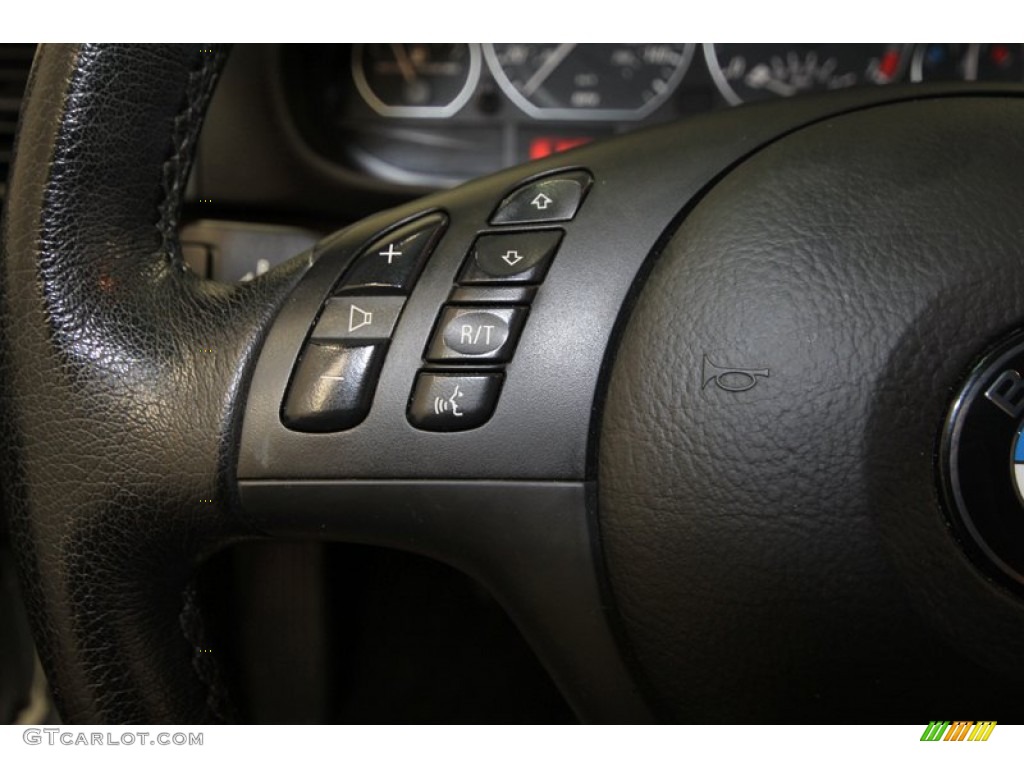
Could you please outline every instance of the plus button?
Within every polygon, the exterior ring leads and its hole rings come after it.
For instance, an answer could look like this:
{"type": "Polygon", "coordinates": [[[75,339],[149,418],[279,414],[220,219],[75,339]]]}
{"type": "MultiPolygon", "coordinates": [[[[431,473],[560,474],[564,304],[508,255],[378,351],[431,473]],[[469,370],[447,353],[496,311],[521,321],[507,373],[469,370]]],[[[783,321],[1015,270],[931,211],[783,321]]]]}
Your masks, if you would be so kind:
{"type": "Polygon", "coordinates": [[[401,256],[402,252],[395,249],[394,243],[391,243],[386,250],[378,252],[380,256],[386,256],[388,261],[389,265],[393,263],[393,258],[397,256],[401,256]]]}

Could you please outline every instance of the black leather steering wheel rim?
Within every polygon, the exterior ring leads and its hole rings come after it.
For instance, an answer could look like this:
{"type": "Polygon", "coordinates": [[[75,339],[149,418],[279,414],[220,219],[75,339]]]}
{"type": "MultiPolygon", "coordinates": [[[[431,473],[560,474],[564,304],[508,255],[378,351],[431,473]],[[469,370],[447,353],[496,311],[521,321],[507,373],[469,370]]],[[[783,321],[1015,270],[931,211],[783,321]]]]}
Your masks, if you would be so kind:
{"type": "MultiPolygon", "coordinates": [[[[221,722],[234,716],[189,583],[194,567],[219,547],[252,535],[299,535],[396,546],[449,561],[480,579],[504,604],[583,720],[763,719],[774,707],[813,719],[822,672],[842,645],[824,638],[863,625],[872,648],[935,643],[934,658],[945,662],[969,655],[972,675],[1019,674],[1019,601],[957,540],[955,515],[944,519],[939,490],[943,469],[932,455],[943,417],[971,361],[1011,330],[1024,295],[1012,229],[997,212],[1013,211],[1024,164],[1008,130],[1019,110],[1019,89],[886,89],[726,113],[552,158],[382,213],[325,240],[308,253],[248,284],[208,283],[187,271],[175,236],[181,193],[209,95],[226,52],[194,46],[45,46],[35,60],[3,226],[4,490],[40,652],[63,715],[71,722],[221,722]],[[448,226],[405,305],[364,423],[318,435],[289,428],[280,412],[311,331],[349,269],[385,234],[440,213],[448,226]],[[417,429],[409,420],[410,384],[421,372],[461,370],[426,359],[438,311],[443,306],[517,306],[529,310],[515,358],[482,372],[503,377],[503,392],[491,420],[474,430],[449,434],[417,429]],[[541,225],[564,239],[542,284],[526,290],[465,286],[459,276],[478,234],[517,233],[493,220],[494,207],[508,194],[554,175],[592,174],[592,189],[575,217],[541,225]],[[828,493],[840,487],[812,477],[787,496],[779,481],[815,465],[815,419],[833,412],[807,406],[823,386],[826,360],[870,360],[864,382],[838,388],[862,406],[841,428],[873,453],[836,451],[836,467],[866,473],[847,518],[827,515],[828,493]],[[856,214],[874,211],[900,234],[904,213],[945,234],[948,221],[985,222],[980,277],[964,280],[965,244],[892,237],[898,270],[928,277],[899,304],[892,286],[860,273],[879,257],[879,241],[856,214]],[[893,213],[878,205],[865,160],[854,168],[843,158],[837,134],[904,147],[874,172],[906,207],[893,213]],[[848,544],[854,553],[829,575],[853,581],[869,566],[876,585],[831,593],[807,565],[828,563],[816,533],[840,531],[828,546],[839,552],[848,544]],[[773,660],[785,671],[801,654],[817,654],[809,677],[760,673],[756,632],[744,623],[753,616],[773,639],[773,660]],[[772,439],[757,455],[770,472],[730,442],[740,412],[772,439]],[[871,319],[857,338],[814,313],[854,305],[871,319]],[[926,203],[942,190],[946,161],[973,186],[958,190],[959,211],[926,203]],[[765,285],[807,302],[799,319],[757,299],[765,285]],[[915,346],[938,301],[955,309],[936,342],[915,346]],[[729,535],[747,552],[784,538],[795,557],[786,560],[784,547],[730,563],[729,535]],[[787,181],[762,218],[750,211],[780,178],[787,181]],[[810,593],[810,611],[775,610],[810,593]],[[910,405],[897,383],[930,393],[910,405]],[[720,707],[697,710],[692,702],[721,693],[720,707]],[[919,349],[945,350],[936,366],[916,354],[919,349]],[[784,346],[796,338],[814,353],[803,356],[784,346]],[[802,399],[792,397],[807,380],[821,385],[802,399]],[[832,174],[840,204],[817,179],[832,174]],[[715,643],[716,628],[727,627],[729,642],[715,643]],[[838,607],[829,594],[857,594],[838,607]],[[895,422],[906,427],[897,439],[886,431],[895,422]]],[[[904,653],[886,655],[885,679],[898,686],[904,653]]],[[[857,655],[856,673],[879,656],[857,655]]]]}
{"type": "Polygon", "coordinates": [[[71,722],[206,722],[231,717],[214,661],[202,652],[205,637],[188,586],[193,564],[223,543],[253,533],[238,510],[230,448],[240,427],[237,399],[265,323],[298,273],[293,267],[248,285],[222,286],[199,279],[183,263],[176,232],[181,199],[201,121],[227,51],[189,46],[41,46],[28,88],[3,232],[3,371],[9,395],[4,413],[6,497],[40,654],[64,718],[71,722]]]}

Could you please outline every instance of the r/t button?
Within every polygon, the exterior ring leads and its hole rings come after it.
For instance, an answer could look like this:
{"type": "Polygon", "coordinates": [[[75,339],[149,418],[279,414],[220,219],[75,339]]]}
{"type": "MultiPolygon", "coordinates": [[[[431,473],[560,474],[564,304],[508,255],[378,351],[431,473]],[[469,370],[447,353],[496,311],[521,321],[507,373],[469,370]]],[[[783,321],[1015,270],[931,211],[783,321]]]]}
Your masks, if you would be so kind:
{"type": "Polygon", "coordinates": [[[526,307],[516,306],[492,307],[463,307],[450,305],[444,308],[438,326],[428,347],[426,358],[433,362],[480,361],[497,363],[506,362],[510,359],[525,319],[526,307]]]}

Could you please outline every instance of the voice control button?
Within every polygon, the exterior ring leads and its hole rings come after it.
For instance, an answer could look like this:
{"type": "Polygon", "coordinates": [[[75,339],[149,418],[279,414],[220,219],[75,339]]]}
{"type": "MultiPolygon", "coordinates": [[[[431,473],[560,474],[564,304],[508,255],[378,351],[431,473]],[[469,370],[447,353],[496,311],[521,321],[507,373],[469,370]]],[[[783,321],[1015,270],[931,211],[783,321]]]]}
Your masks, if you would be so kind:
{"type": "Polygon", "coordinates": [[[493,414],[502,382],[502,373],[478,374],[462,374],[422,372],[417,377],[408,411],[408,420],[415,427],[422,430],[443,432],[460,431],[476,428],[486,422],[493,414]]]}

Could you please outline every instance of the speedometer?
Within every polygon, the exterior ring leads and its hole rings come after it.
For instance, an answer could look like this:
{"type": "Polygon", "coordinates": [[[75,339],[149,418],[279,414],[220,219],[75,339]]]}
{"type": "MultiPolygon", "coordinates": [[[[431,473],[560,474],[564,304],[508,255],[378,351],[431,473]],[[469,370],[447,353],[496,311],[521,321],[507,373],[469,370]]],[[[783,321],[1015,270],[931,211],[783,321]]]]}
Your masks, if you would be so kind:
{"type": "Polygon", "coordinates": [[[489,44],[484,47],[485,57],[495,79],[509,99],[530,116],[539,119],[584,120],[635,120],[648,116],[670,96],[684,76],[693,54],[694,44],[489,44]]]}
{"type": "Polygon", "coordinates": [[[385,117],[432,118],[446,118],[456,114],[469,100],[479,78],[481,69],[479,47],[475,44],[445,43],[391,43],[387,44],[355,44],[352,50],[352,73],[357,89],[369,106],[385,117]]]}

